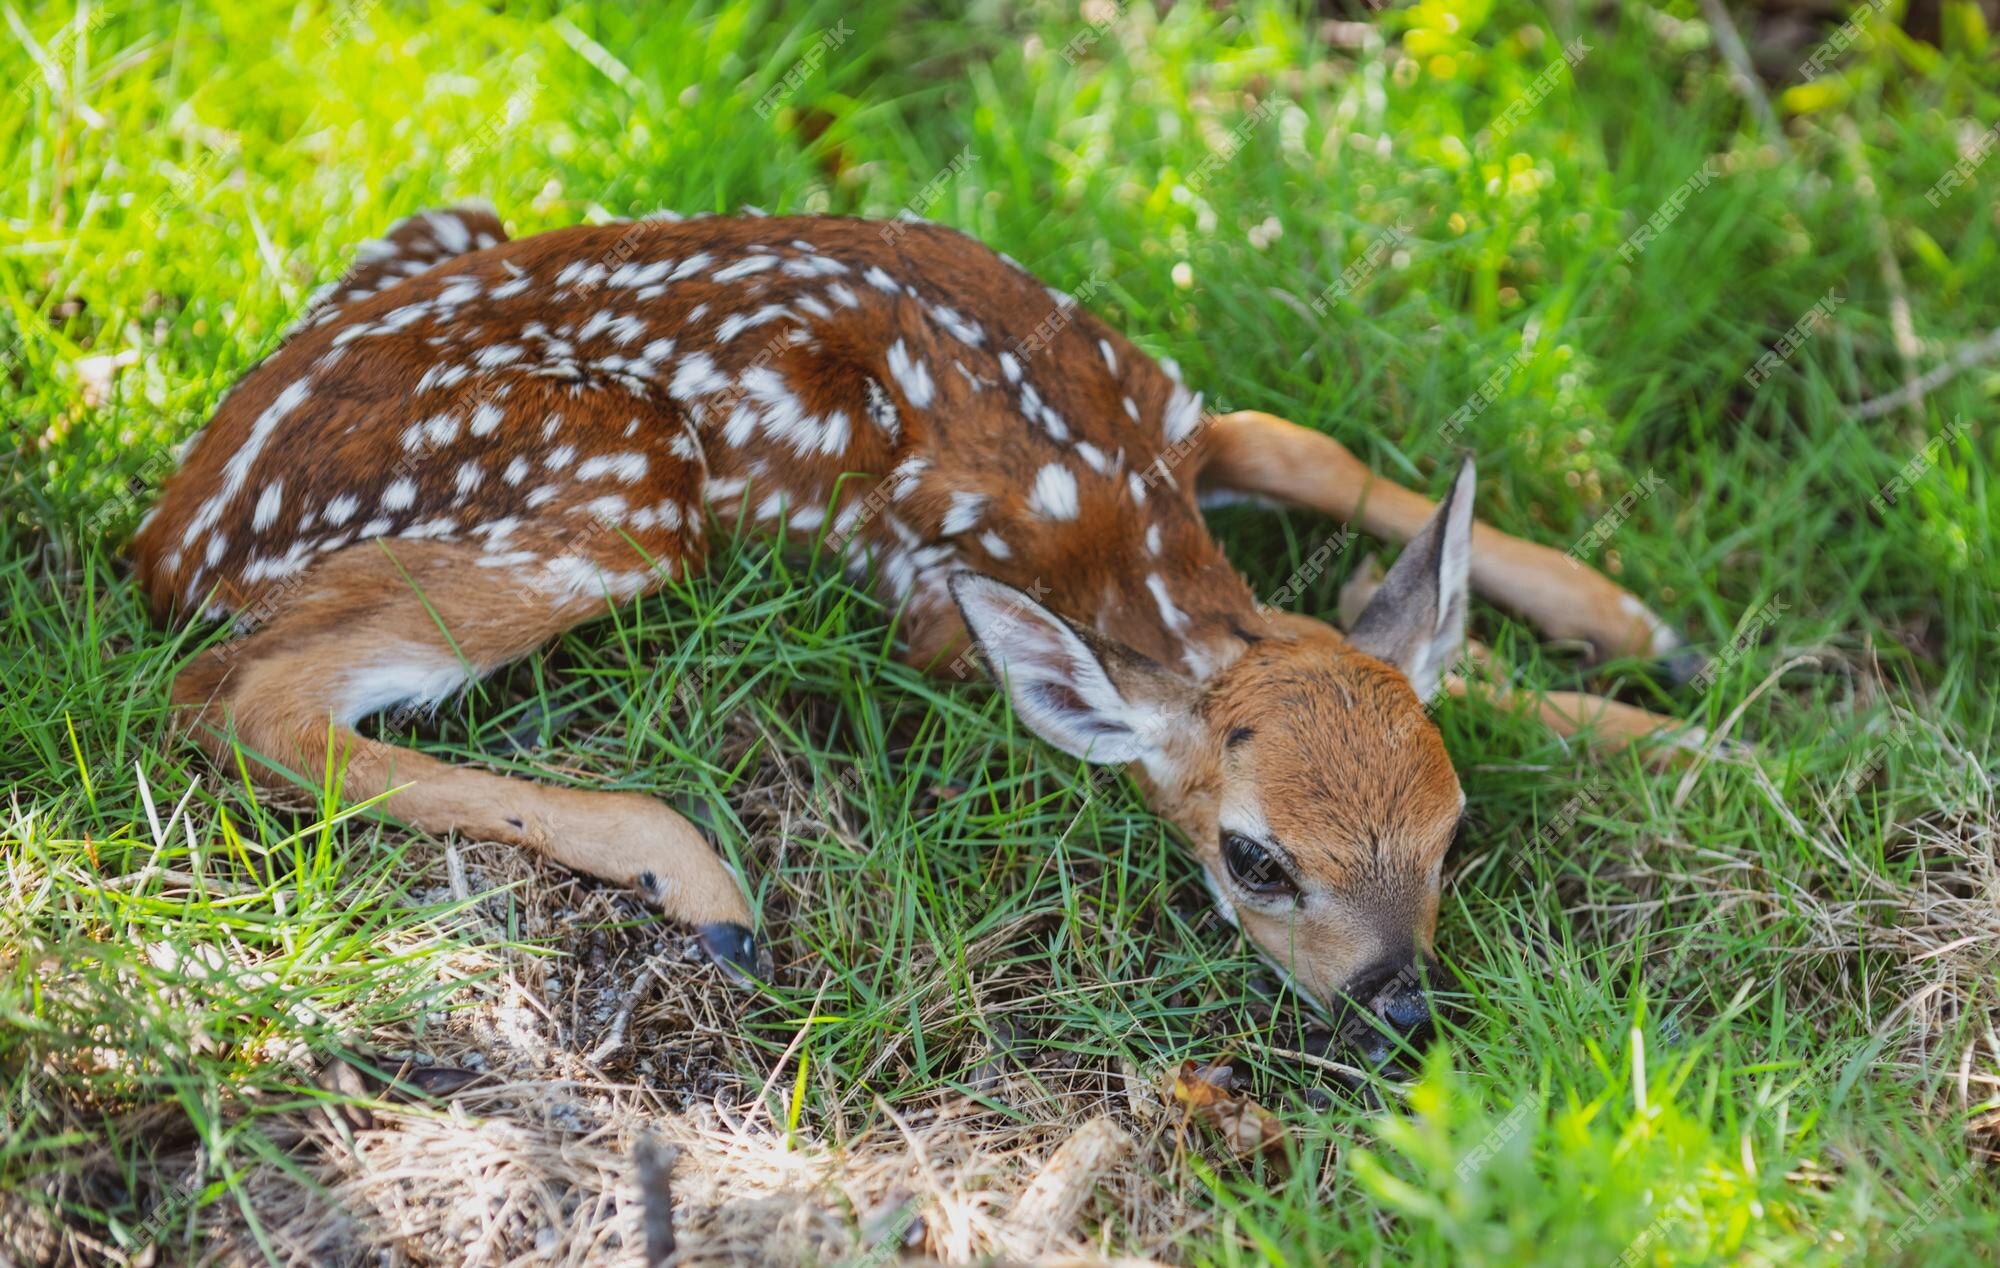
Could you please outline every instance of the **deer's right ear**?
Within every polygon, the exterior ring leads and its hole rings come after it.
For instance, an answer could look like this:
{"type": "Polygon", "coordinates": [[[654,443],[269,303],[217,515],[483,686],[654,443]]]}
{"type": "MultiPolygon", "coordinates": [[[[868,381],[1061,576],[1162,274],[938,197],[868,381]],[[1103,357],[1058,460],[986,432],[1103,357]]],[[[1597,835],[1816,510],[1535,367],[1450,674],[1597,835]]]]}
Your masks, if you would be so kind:
{"type": "Polygon", "coordinates": [[[1156,760],[1181,711],[1163,684],[1133,680],[1164,675],[1126,672],[1139,658],[1124,649],[1088,637],[1017,588],[963,570],[953,575],[949,586],[966,625],[983,652],[995,677],[1002,681],[1018,716],[1030,730],[1066,753],[1096,763],[1121,764],[1156,760]]]}
{"type": "Polygon", "coordinates": [[[1402,670],[1419,698],[1428,701],[1440,688],[1449,666],[1462,652],[1467,612],[1475,479],[1474,465],[1469,456],[1462,464],[1448,496],[1423,529],[1412,538],[1348,632],[1349,644],[1402,670]]]}

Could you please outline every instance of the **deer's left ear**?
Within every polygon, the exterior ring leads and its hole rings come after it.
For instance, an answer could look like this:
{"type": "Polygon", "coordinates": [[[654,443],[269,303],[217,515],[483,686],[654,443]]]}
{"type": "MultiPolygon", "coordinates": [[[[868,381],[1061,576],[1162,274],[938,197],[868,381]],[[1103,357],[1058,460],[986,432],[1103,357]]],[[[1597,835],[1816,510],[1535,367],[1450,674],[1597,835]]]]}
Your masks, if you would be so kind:
{"type": "Polygon", "coordinates": [[[1185,723],[1193,689],[1127,649],[1084,633],[1012,586],[963,570],[953,575],[949,586],[967,627],[985,655],[994,676],[1002,682],[1022,722],[1037,735],[1068,754],[1099,764],[1157,763],[1174,727],[1185,723]]]}
{"type": "Polygon", "coordinates": [[[1350,645],[1401,669],[1420,699],[1429,700],[1439,688],[1445,674],[1462,649],[1467,611],[1475,478],[1474,464],[1469,457],[1463,464],[1446,499],[1418,535],[1409,542],[1346,636],[1350,645]]]}

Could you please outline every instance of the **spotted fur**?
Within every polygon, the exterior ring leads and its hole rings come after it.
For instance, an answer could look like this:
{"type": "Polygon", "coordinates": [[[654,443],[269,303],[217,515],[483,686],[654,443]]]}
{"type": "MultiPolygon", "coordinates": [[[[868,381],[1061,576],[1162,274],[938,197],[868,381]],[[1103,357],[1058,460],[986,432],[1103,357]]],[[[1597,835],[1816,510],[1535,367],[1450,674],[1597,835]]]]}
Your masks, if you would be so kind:
{"type": "Polygon", "coordinates": [[[1157,613],[1159,621],[1120,633],[1144,653],[1187,667],[1205,666],[1250,594],[1206,534],[1176,449],[1199,417],[1199,398],[1130,342],[983,246],[947,228],[820,217],[706,218],[580,227],[509,241],[491,212],[459,209],[410,217],[365,250],[299,332],[228,397],[135,545],[142,578],[159,608],[241,614],[333,554],[378,538],[476,543],[479,566],[530,590],[627,598],[700,561],[709,519],[747,517],[752,532],[827,533],[904,617],[911,647],[941,652],[958,634],[943,582],[952,569],[972,568],[1024,587],[1040,584],[1065,611],[1157,613]]]}
{"type": "MultiPolygon", "coordinates": [[[[243,637],[207,649],[176,678],[174,703],[218,761],[241,754],[264,780],[342,770],[345,790],[422,828],[514,843],[639,889],[737,972],[759,972],[742,887],[684,818],[645,797],[564,790],[443,763],[357,734],[359,719],[402,701],[431,704],[615,603],[699,567],[716,525],[829,544],[895,608],[911,660],[963,674],[969,621],[1030,726],[1075,755],[1132,763],[1154,805],[1188,837],[1226,914],[1322,999],[1400,968],[1429,945],[1444,847],[1463,800],[1423,701],[1458,655],[1468,577],[1551,628],[1589,636],[1608,651],[1658,645],[1664,627],[1623,591],[1549,550],[1472,527],[1469,463],[1444,510],[1374,476],[1332,438],[1261,414],[1208,417],[1179,374],[1004,257],[940,226],[821,217],[657,218],[508,239],[490,211],[456,209],[413,216],[367,247],[289,339],[227,397],[134,539],[138,575],[159,613],[232,618],[243,637]],[[1204,529],[1196,476],[1225,494],[1284,498],[1410,542],[1347,641],[1322,623],[1261,607],[1204,529]],[[1297,874],[1297,901],[1231,888],[1220,841],[1251,834],[1297,874]]],[[[1635,737],[1667,722],[1608,702],[1581,720],[1541,705],[1559,730],[1594,722],[1635,737]]]]}

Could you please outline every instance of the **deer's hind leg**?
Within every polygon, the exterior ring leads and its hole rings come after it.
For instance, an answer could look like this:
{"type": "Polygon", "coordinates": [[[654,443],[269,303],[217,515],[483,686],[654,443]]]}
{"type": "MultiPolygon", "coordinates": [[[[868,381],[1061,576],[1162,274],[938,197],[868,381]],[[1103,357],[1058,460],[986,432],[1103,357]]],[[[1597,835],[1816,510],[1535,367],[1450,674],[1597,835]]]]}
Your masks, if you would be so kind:
{"type": "MultiPolygon", "coordinates": [[[[1203,490],[1242,493],[1315,510],[1356,525],[1361,531],[1398,542],[1408,541],[1428,520],[1437,505],[1430,499],[1377,475],[1334,438],[1265,413],[1241,411],[1215,418],[1210,438],[1201,455],[1200,486],[1203,490]]],[[[1480,594],[1526,618],[1551,638],[1584,640],[1598,659],[1619,656],[1668,657],[1682,646],[1679,636],[1627,590],[1562,552],[1475,523],[1470,583],[1480,594]]],[[[1668,661],[1670,672],[1692,671],[1699,659],[1680,656],[1668,661]]]]}
{"type": "Polygon", "coordinates": [[[383,813],[434,835],[454,834],[522,846],[577,870],[638,889],[669,916],[696,927],[705,948],[734,975],[760,971],[748,902],[729,870],[688,821],[646,795],[565,789],[458,766],[361,736],[353,728],[363,717],[403,702],[436,701],[606,609],[605,597],[577,587],[553,588],[541,577],[481,565],[492,558],[472,544],[380,538],[347,547],[312,569],[253,634],[209,650],[179,675],[173,695],[199,742],[227,769],[239,745],[254,778],[277,788],[294,781],[318,788],[331,769],[349,801],[389,794],[383,813]]]}

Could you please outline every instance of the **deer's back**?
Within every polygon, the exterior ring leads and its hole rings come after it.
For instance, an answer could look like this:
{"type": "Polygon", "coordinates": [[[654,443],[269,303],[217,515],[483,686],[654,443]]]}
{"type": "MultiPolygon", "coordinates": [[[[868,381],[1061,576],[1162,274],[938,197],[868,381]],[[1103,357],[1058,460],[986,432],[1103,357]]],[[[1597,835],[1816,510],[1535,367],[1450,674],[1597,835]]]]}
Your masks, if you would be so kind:
{"type": "Polygon", "coordinates": [[[964,566],[1040,591],[1059,610],[1089,614],[1123,602],[1158,610],[1161,655],[1178,656],[1182,632],[1202,619],[1195,597],[1238,582],[1203,531],[1183,457],[1200,419],[1199,402],[1168,372],[1065,296],[966,236],[933,225],[823,217],[705,218],[581,227],[499,242],[497,221],[468,219],[400,232],[356,267],[323,310],[234,390],[195,443],[134,544],[142,578],[157,608],[241,610],[308,579],[315,562],[359,542],[416,538],[477,543],[479,567],[551,594],[628,593],[647,586],[656,565],[698,561],[707,516],[746,516],[756,527],[826,535],[918,617],[946,608],[942,577],[964,566]]]}

